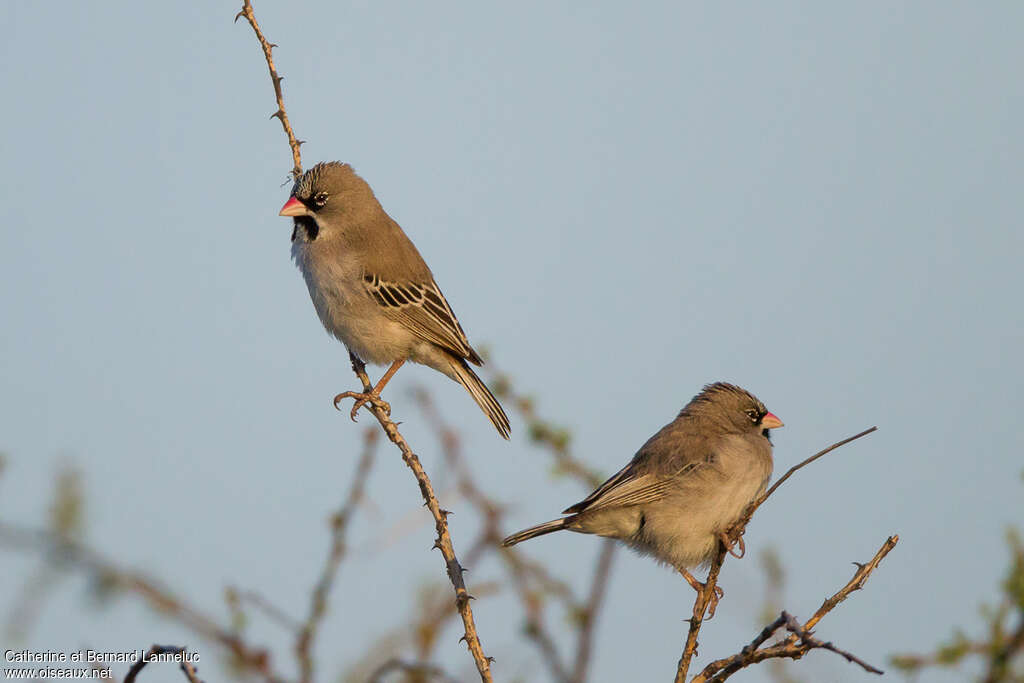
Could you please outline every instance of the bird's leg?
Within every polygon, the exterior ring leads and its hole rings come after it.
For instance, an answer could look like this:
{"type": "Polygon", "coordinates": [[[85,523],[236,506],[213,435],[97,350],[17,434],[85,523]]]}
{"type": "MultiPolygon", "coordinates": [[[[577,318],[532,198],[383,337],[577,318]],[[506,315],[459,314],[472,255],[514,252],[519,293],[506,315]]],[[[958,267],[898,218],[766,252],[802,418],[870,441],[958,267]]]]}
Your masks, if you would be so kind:
{"type": "MultiPolygon", "coordinates": [[[[707,619],[710,620],[714,615],[720,600],[724,595],[724,590],[720,587],[716,585],[708,598],[707,604],[708,614],[707,619]]],[[[698,594],[703,594],[707,589],[707,584],[703,583],[698,580],[684,568],[679,568],[680,572],[686,580],[698,594]]],[[[694,609],[694,618],[700,620],[701,616],[698,612],[699,600],[694,609]]]]}
{"type": "MultiPolygon", "coordinates": [[[[393,363],[377,384],[369,391],[358,392],[348,391],[335,395],[334,402],[336,409],[341,400],[347,398],[357,399],[350,413],[350,418],[355,422],[358,410],[367,403],[371,403],[376,407],[381,408],[389,417],[391,410],[389,403],[380,399],[380,393],[384,387],[403,364],[406,360],[398,360],[393,363]]],[[[365,364],[352,354],[353,366],[356,367],[358,362],[357,372],[362,369],[365,374],[365,364]]]]}
{"type": "Polygon", "coordinates": [[[742,534],[738,536],[734,541],[727,532],[719,532],[718,537],[719,540],[730,555],[738,559],[745,557],[745,543],[742,534]],[[740,547],[738,553],[733,550],[736,546],[740,547]]]}

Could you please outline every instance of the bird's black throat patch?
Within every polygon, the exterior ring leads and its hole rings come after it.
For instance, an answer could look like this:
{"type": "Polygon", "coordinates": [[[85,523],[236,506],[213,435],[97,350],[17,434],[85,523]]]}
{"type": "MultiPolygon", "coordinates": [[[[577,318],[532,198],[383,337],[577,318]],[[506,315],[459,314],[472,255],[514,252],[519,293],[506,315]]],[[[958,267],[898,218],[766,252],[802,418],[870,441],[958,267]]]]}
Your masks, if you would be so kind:
{"type": "Polygon", "coordinates": [[[312,217],[306,216],[295,216],[293,219],[294,224],[292,238],[293,243],[297,239],[301,231],[307,241],[313,241],[318,237],[319,228],[316,222],[312,217]]]}

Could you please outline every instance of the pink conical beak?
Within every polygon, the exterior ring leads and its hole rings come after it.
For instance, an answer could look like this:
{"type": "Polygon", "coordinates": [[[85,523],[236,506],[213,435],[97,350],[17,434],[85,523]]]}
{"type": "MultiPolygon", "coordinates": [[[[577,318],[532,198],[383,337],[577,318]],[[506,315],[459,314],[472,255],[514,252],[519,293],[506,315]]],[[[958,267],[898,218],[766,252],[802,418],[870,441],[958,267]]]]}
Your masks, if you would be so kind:
{"type": "Polygon", "coordinates": [[[762,418],[761,425],[764,429],[773,429],[782,427],[785,424],[776,416],[769,412],[762,418]]]}
{"type": "Polygon", "coordinates": [[[278,214],[281,216],[286,216],[290,217],[308,215],[309,211],[298,199],[293,196],[288,199],[278,214]]]}

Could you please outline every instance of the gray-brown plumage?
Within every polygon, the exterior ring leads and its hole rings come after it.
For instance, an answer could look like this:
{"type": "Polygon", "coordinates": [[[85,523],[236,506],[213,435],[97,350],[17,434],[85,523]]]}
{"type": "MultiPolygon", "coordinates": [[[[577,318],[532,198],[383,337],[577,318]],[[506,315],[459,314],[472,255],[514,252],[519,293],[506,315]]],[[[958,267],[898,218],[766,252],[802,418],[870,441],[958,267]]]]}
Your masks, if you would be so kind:
{"type": "Polygon", "coordinates": [[[368,184],[348,165],[336,161],[317,164],[296,180],[290,198],[279,214],[293,217],[292,255],[307,284],[316,311],[325,328],[363,362],[392,365],[370,394],[342,393],[359,399],[351,414],[366,400],[379,401],[380,390],[403,363],[410,360],[436,369],[464,386],[504,438],[509,438],[509,421],[500,404],[468,364],[482,364],[424,260],[397,223],[384,211],[368,184]]]}
{"type": "Polygon", "coordinates": [[[508,547],[531,538],[563,529],[619,539],[641,554],[648,555],[679,570],[692,585],[696,582],[686,569],[710,562],[717,548],[719,536],[739,518],[746,506],[764,491],[772,473],[773,463],[769,429],[781,427],[783,423],[749,392],[732,384],[717,383],[708,385],[683,408],[676,418],[653,436],[639,450],[630,463],[583,500],[562,512],[568,516],[526,529],[506,538],[502,544],[508,547]]]}

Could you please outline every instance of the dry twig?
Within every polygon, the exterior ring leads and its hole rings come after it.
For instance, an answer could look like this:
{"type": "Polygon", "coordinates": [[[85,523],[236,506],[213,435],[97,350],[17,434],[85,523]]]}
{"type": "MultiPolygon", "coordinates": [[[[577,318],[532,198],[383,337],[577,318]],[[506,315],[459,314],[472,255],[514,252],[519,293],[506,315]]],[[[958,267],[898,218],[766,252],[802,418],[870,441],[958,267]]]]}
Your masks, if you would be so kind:
{"type": "Polygon", "coordinates": [[[898,542],[898,536],[894,535],[887,539],[872,559],[866,564],[858,564],[858,569],[847,584],[824,602],[814,615],[803,625],[785,611],[781,612],[780,617],[764,628],[758,636],[737,654],[710,663],[689,683],[719,683],[741,669],[766,659],[781,658],[799,659],[812,649],[826,649],[834,652],[872,673],[881,674],[882,671],[868,664],[854,655],[838,648],[829,642],[823,642],[813,637],[812,629],[820,620],[853,592],[862,588],[868,577],[898,542]],[[783,625],[792,634],[785,639],[769,648],[760,648],[783,625]]]}

